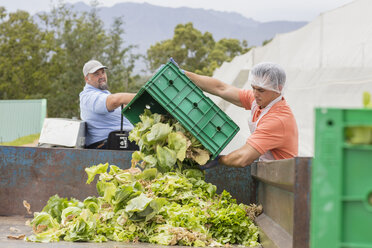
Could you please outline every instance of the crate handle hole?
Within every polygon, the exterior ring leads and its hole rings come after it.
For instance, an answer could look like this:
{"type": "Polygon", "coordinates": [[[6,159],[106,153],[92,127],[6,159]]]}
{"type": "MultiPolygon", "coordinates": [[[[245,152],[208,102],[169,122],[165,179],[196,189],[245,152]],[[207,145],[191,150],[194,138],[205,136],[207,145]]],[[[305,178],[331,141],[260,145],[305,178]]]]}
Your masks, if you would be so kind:
{"type": "Polygon", "coordinates": [[[221,131],[222,130],[220,126],[218,126],[216,127],[217,131],[221,131]]]}
{"type": "Polygon", "coordinates": [[[368,204],[372,206],[372,193],[371,191],[368,195],[368,204]]]}
{"type": "Polygon", "coordinates": [[[174,81],[173,80],[169,80],[169,84],[172,85],[173,85],[174,81]]]}
{"type": "Polygon", "coordinates": [[[193,105],[196,109],[198,106],[199,105],[195,102],[194,101],[193,105]]]}
{"type": "Polygon", "coordinates": [[[333,126],[333,121],[332,120],[328,120],[327,123],[328,126],[333,126]]]}
{"type": "Polygon", "coordinates": [[[146,109],[151,109],[151,106],[147,104],[146,106],[145,104],[146,109]]]}

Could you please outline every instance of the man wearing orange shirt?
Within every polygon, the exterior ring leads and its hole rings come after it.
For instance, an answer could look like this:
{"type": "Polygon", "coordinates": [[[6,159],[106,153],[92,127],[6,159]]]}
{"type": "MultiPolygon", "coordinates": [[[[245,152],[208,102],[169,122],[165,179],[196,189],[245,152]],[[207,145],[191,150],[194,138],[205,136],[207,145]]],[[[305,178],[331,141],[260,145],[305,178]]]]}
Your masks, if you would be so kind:
{"type": "Polygon", "coordinates": [[[233,167],[244,167],[249,165],[258,158],[262,161],[285,159],[295,157],[298,153],[298,134],[297,125],[293,113],[282,95],[282,91],[285,83],[286,77],[284,70],[278,65],[273,63],[260,63],[251,69],[248,81],[251,84],[252,90],[246,90],[238,88],[211,77],[199,75],[185,70],[185,74],[197,85],[204,91],[220,97],[236,105],[252,111],[248,123],[251,134],[246,143],[240,148],[224,156],[220,156],[206,165],[207,167],[215,165],[218,163],[233,167]]]}

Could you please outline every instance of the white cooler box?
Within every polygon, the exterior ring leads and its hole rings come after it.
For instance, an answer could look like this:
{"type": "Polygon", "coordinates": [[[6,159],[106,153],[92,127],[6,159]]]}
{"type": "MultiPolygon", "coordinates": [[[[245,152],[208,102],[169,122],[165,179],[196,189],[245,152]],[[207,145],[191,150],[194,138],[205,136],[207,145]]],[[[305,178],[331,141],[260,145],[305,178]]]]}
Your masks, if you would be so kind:
{"type": "Polygon", "coordinates": [[[84,148],[85,144],[85,122],[80,120],[60,118],[45,118],[41,132],[39,140],[39,146],[44,147],[63,147],[80,148],[84,148]]]}

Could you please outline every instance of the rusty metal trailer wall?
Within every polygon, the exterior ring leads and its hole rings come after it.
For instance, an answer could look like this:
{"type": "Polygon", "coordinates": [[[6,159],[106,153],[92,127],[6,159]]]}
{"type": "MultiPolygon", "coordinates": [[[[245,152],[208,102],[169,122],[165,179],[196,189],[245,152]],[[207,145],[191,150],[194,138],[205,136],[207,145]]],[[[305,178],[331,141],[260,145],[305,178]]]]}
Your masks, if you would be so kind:
{"type": "Polygon", "coordinates": [[[24,199],[31,204],[31,211],[40,211],[45,205],[50,196],[57,194],[61,197],[73,197],[82,200],[88,196],[97,195],[95,185],[95,181],[89,185],[85,184],[87,177],[84,168],[101,163],[109,162],[122,168],[130,168],[131,152],[79,149],[24,147],[0,146],[0,215],[22,215],[26,213],[22,203],[24,199]]]}
{"type": "Polygon", "coordinates": [[[220,165],[211,169],[206,170],[205,180],[217,186],[217,193],[220,193],[224,190],[228,191],[237,201],[239,203],[250,204],[256,202],[256,188],[254,184],[253,180],[251,176],[251,168],[248,166],[244,168],[233,168],[220,165]]]}
{"type": "Polygon", "coordinates": [[[263,247],[268,248],[309,248],[310,206],[310,187],[311,165],[311,158],[305,157],[296,157],[298,158],[284,160],[265,162],[260,162],[252,165],[251,173],[256,182],[257,192],[257,202],[263,205],[264,213],[259,216],[256,221],[261,231],[260,236],[263,247]]]}
{"type": "MultiPolygon", "coordinates": [[[[23,206],[23,199],[31,204],[31,212],[40,211],[45,205],[50,196],[57,194],[61,197],[73,197],[83,201],[88,196],[98,195],[95,188],[96,180],[89,185],[85,184],[87,178],[84,168],[101,163],[106,163],[113,164],[125,169],[130,167],[130,164],[132,152],[107,150],[72,149],[62,148],[18,147],[6,146],[0,146],[0,215],[26,215],[26,210],[23,206]]],[[[237,201],[247,204],[255,201],[255,194],[249,167],[240,169],[230,168],[224,166],[220,166],[206,171],[206,181],[210,182],[216,185],[219,193],[225,189],[230,192],[237,201]]]]}

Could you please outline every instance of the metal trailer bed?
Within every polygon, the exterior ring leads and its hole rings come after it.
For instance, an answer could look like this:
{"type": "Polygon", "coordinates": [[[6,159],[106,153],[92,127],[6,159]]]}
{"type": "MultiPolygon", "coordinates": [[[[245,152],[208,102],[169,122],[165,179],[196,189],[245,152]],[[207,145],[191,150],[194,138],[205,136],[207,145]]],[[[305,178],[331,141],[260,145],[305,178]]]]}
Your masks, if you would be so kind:
{"type": "MultiPolygon", "coordinates": [[[[28,147],[0,146],[0,247],[152,247],[164,247],[158,245],[110,242],[100,244],[63,242],[45,244],[25,242],[21,240],[9,240],[6,235],[31,234],[31,228],[25,225],[25,221],[32,217],[23,206],[23,199],[30,203],[32,212],[40,211],[45,205],[50,196],[57,194],[61,197],[72,197],[82,200],[89,196],[98,195],[95,188],[96,180],[89,185],[85,184],[87,177],[83,168],[101,163],[113,164],[125,169],[130,167],[131,152],[126,151],[28,147]],[[10,227],[20,229],[21,233],[13,233],[10,227]]],[[[206,181],[216,185],[218,194],[226,189],[241,204],[259,203],[263,205],[264,213],[255,220],[260,229],[260,238],[264,248],[276,247],[281,248],[309,248],[310,187],[309,183],[311,158],[297,158],[278,161],[253,163],[251,166],[243,168],[231,168],[220,166],[206,170],[206,181]]]]}

